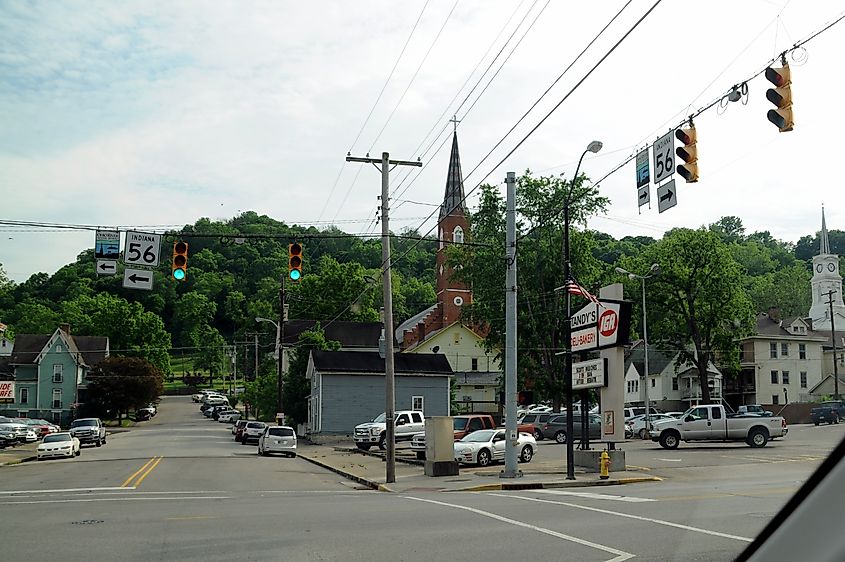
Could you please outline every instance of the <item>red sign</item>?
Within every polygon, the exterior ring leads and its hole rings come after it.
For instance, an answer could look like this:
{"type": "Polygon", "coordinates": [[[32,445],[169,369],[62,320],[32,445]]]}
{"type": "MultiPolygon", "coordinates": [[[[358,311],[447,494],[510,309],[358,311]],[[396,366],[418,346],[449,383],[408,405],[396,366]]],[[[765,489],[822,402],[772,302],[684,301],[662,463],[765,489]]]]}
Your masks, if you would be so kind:
{"type": "Polygon", "coordinates": [[[5,400],[14,400],[15,394],[15,382],[0,381],[0,399],[5,400]]]}
{"type": "Polygon", "coordinates": [[[599,330],[601,335],[605,337],[610,337],[614,334],[618,327],[618,316],[614,310],[608,309],[601,314],[599,321],[599,330]]]}

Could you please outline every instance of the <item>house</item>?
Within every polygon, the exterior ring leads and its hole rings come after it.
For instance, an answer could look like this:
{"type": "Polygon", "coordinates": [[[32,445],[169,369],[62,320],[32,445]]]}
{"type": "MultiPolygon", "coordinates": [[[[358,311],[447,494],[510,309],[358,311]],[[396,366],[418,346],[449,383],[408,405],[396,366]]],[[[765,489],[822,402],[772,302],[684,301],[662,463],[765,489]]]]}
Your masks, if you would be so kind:
{"type": "Polygon", "coordinates": [[[438,223],[438,247],[436,255],[436,283],[437,303],[401,323],[394,331],[395,340],[402,353],[417,354],[441,353],[445,355],[455,374],[455,409],[462,412],[498,413],[502,407],[497,399],[503,368],[496,352],[488,352],[483,344],[486,328],[462,317],[463,306],[473,303],[472,290],[453,276],[453,270],[447,262],[446,252],[449,245],[463,243],[470,235],[470,226],[466,212],[457,137],[454,133],[444,198],[440,208],[438,223]]]}
{"type": "MultiPolygon", "coordinates": [[[[625,373],[625,404],[644,406],[645,402],[645,390],[644,385],[648,385],[648,393],[651,406],[667,411],[683,411],[698,403],[702,396],[698,369],[689,361],[677,365],[679,353],[666,353],[652,347],[648,348],[649,376],[645,377],[645,357],[643,341],[638,339],[626,350],[624,367],[625,373]]],[[[722,397],[722,374],[712,362],[708,365],[708,385],[712,402],[719,402],[722,397]]]]}
{"type": "MultiPolygon", "coordinates": [[[[339,342],[343,351],[379,351],[379,341],[382,331],[382,323],[375,322],[333,321],[320,323],[325,335],[326,339],[339,342]]],[[[302,332],[313,329],[319,322],[314,320],[290,320],[284,323],[284,335],[281,340],[284,347],[295,346],[302,332]]]]}
{"type": "Polygon", "coordinates": [[[14,347],[8,361],[15,383],[15,402],[0,405],[0,414],[21,417],[42,418],[64,425],[69,423],[87,388],[87,376],[93,366],[109,356],[109,343],[107,337],[91,336],[72,336],[68,325],[62,325],[50,335],[20,334],[16,336],[14,347]]]}
{"type": "MultiPolygon", "coordinates": [[[[306,430],[311,436],[350,435],[357,424],[363,423],[385,411],[385,360],[377,351],[311,351],[306,374],[311,386],[311,391],[308,401],[308,424],[306,430]]],[[[409,354],[395,353],[394,358],[395,410],[420,410],[427,416],[443,416],[450,414],[450,382],[453,372],[445,356],[440,354],[409,354]]]]}

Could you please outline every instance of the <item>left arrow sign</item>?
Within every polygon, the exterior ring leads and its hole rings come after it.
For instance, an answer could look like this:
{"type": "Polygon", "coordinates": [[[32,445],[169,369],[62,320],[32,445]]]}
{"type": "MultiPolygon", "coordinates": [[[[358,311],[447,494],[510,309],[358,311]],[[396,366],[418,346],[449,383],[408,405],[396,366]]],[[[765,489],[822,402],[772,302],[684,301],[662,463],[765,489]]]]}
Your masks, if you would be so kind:
{"type": "Polygon", "coordinates": [[[126,288],[146,290],[152,290],[153,286],[153,272],[149,270],[130,268],[126,267],[124,270],[123,282],[122,286],[126,288]]]}
{"type": "Polygon", "coordinates": [[[116,274],[117,270],[117,261],[115,260],[98,259],[96,263],[96,268],[95,270],[98,275],[112,275],[116,274]]]}

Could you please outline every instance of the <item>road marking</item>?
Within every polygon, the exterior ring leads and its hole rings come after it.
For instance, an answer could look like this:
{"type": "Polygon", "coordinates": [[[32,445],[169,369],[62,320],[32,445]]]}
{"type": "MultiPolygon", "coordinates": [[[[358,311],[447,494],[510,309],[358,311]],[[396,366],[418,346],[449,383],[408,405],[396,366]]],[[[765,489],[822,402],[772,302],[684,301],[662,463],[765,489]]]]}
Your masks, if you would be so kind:
{"type": "Polygon", "coordinates": [[[610,500],[634,503],[649,502],[658,501],[650,498],[644,498],[628,496],[623,496],[608,494],[603,494],[588,492],[579,492],[559,490],[538,490],[539,492],[556,495],[563,495],[579,497],[591,499],[610,500]]]}
{"type": "Polygon", "coordinates": [[[150,459],[139,469],[128,478],[125,480],[121,487],[127,487],[132,480],[152,463],[153,463],[156,457],[150,459]]]}
{"type": "Polygon", "coordinates": [[[494,493],[490,495],[537,502],[560,505],[580,509],[611,515],[658,524],[709,535],[722,537],[745,542],[752,542],[753,539],[690,526],[672,522],[629,514],[621,513],[588,506],[569,503],[515,495],[509,494],[494,493]]]}
{"type": "Polygon", "coordinates": [[[683,459],[678,459],[660,458],[656,458],[655,460],[670,462],[681,462],[682,460],[683,459]]]}
{"type": "Polygon", "coordinates": [[[187,497],[184,496],[180,497],[127,497],[105,498],[70,499],[54,500],[40,500],[7,502],[0,502],[0,505],[33,504],[70,503],[84,503],[114,501],[181,501],[186,500],[227,499],[231,499],[233,496],[199,496],[187,497]]]}
{"type": "Polygon", "coordinates": [[[163,458],[164,457],[159,457],[135,482],[135,487],[138,488],[143,481],[152,471],[152,470],[156,468],[163,458]]]}
{"type": "Polygon", "coordinates": [[[173,517],[165,518],[165,521],[175,521],[190,520],[213,519],[218,517],[216,516],[185,516],[183,517],[173,517]]]}
{"type": "Polygon", "coordinates": [[[603,551],[612,554],[617,555],[606,562],[621,562],[634,557],[636,555],[589,541],[523,522],[480,510],[471,507],[409,496],[401,496],[407,499],[439,505],[467,511],[496,520],[532,530],[541,533],[603,551]]]}
{"type": "Polygon", "coordinates": [[[59,489],[35,490],[0,491],[0,495],[27,494],[56,493],[75,492],[109,491],[124,490],[134,490],[134,487],[93,487],[91,488],[81,488],[59,489]]]}

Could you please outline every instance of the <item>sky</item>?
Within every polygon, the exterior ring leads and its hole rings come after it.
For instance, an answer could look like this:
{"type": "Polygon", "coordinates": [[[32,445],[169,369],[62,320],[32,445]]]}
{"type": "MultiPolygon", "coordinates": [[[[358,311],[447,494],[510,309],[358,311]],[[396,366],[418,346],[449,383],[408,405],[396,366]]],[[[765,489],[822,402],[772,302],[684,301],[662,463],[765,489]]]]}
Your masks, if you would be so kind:
{"type": "MultiPolygon", "coordinates": [[[[423,169],[397,168],[391,176],[391,229],[430,229],[444,193],[453,116],[460,120],[457,129],[466,191],[472,208],[481,182],[502,185],[506,172],[572,176],[580,156],[591,140],[603,141],[602,152],[586,156],[580,169],[595,182],[697,111],[764,69],[772,59],[842,15],[843,3],[830,0],[661,1],[602,62],[607,52],[655,5],[655,0],[622,0],[578,3],[549,0],[273,1],[94,2],[2,0],[0,10],[0,221],[23,221],[161,231],[192,223],[203,217],[224,221],[249,209],[295,225],[336,226],[349,233],[373,233],[381,179],[372,165],[345,162],[346,153],[423,161],[423,169]],[[510,133],[506,134],[621,9],[616,19],[510,133]]],[[[845,198],[836,165],[841,157],[844,20],[790,55],[795,131],[782,134],[766,119],[768,83],[762,75],[747,81],[747,94],[738,102],[720,102],[697,117],[700,182],[688,185],[676,174],[677,206],[658,214],[654,184],[651,188],[652,208],[638,207],[633,161],[599,183],[600,193],[612,199],[607,214],[589,219],[586,226],[618,237],[644,235],[659,238],[668,228],[704,226],[730,214],[741,218],[748,232],[767,229],[777,239],[794,242],[819,230],[823,203],[829,229],[845,229],[845,198]]],[[[22,282],[38,271],[52,273],[95,244],[92,230],[0,226],[0,264],[13,281],[22,282]]]]}

